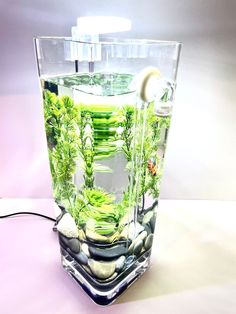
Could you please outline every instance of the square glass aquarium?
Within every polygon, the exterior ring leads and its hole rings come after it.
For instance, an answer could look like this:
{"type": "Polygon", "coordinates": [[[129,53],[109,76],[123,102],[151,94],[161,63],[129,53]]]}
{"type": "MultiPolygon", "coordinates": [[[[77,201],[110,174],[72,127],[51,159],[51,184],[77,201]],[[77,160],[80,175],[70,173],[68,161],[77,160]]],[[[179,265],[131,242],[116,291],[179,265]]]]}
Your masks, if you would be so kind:
{"type": "Polygon", "coordinates": [[[104,305],[111,303],[140,276],[144,273],[149,266],[153,240],[166,144],[171,118],[180,48],[179,42],[134,40],[118,40],[87,42],[76,41],[68,38],[37,37],[35,42],[39,73],[43,97],[44,118],[54,197],[59,209],[57,216],[57,227],[63,267],[96,303],[104,305]]]}

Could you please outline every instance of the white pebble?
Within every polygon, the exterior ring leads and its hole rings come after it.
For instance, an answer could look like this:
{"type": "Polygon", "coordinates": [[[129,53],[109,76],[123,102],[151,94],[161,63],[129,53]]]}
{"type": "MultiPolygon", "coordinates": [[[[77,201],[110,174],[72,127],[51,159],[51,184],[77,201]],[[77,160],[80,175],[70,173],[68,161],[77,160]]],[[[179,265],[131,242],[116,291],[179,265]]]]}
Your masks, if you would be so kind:
{"type": "Polygon", "coordinates": [[[57,225],[57,230],[63,234],[64,235],[71,238],[72,237],[78,237],[78,230],[75,222],[72,216],[68,213],[65,213],[57,225]]]}
{"type": "Polygon", "coordinates": [[[81,246],[82,251],[86,254],[85,255],[89,257],[90,255],[88,247],[89,246],[85,243],[84,242],[81,246]]]}

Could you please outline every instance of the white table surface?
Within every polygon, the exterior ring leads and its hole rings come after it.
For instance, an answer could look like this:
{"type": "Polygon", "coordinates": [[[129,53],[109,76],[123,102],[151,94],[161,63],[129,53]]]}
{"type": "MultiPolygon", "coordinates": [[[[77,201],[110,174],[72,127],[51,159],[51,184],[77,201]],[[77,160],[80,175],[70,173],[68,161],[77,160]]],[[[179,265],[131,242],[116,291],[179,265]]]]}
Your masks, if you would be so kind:
{"type": "MultiPolygon", "coordinates": [[[[40,313],[44,314],[107,313],[120,313],[197,314],[236,314],[236,202],[200,201],[177,201],[161,200],[158,212],[155,240],[153,245],[152,262],[150,269],[112,305],[108,307],[101,307],[93,304],[85,294],[63,270],[60,265],[59,249],[56,236],[52,231],[53,223],[42,218],[32,216],[0,219],[0,246],[2,250],[0,257],[0,282],[1,286],[0,301],[0,314],[33,314],[40,313]],[[21,242],[30,236],[32,242],[36,242],[39,248],[29,248],[21,242]],[[24,291],[21,291],[21,279],[25,277],[24,291]],[[39,254],[32,254],[32,250],[38,250],[39,254]],[[24,263],[20,264],[17,260],[25,259],[24,263]],[[33,267],[29,267],[34,262],[37,272],[33,267]],[[17,247],[21,254],[12,253],[17,251],[17,247]],[[44,277],[43,286],[39,285],[44,277]]],[[[51,199],[0,199],[0,215],[16,211],[36,211],[52,216],[54,204],[51,199]]]]}

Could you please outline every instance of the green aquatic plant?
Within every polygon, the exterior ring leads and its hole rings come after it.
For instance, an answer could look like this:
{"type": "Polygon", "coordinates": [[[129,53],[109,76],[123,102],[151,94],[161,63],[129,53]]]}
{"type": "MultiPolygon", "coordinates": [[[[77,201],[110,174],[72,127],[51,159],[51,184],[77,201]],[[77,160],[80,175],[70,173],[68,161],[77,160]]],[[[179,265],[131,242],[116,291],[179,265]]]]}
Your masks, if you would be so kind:
{"type": "Polygon", "coordinates": [[[75,219],[78,226],[83,227],[89,220],[91,226],[91,219],[94,223],[94,231],[101,235],[108,235],[115,231],[116,231],[119,221],[121,217],[121,212],[118,207],[114,203],[115,196],[109,194],[100,188],[94,188],[92,189],[84,189],[79,193],[77,195],[76,202],[75,206],[72,211],[72,214],[75,219]]]}
{"type": "Polygon", "coordinates": [[[128,212],[133,210],[136,203],[144,202],[144,194],[149,193],[156,199],[159,195],[159,185],[161,173],[160,161],[156,151],[164,144],[160,141],[162,129],[169,129],[170,117],[157,117],[154,112],[153,103],[146,107],[140,108],[130,105],[126,105],[120,108],[109,104],[91,105],[75,104],[71,98],[67,96],[60,97],[48,91],[44,91],[44,105],[45,125],[48,143],[48,148],[55,198],[69,210],[75,219],[78,226],[83,227],[89,221],[95,232],[106,237],[124,226],[119,222],[128,212]],[[124,152],[127,162],[126,166],[129,183],[123,194],[122,201],[116,202],[114,196],[95,186],[95,172],[112,172],[109,167],[99,164],[99,160],[108,159],[120,150],[124,152]],[[83,171],[84,184],[78,189],[74,183],[74,178],[78,162],[83,171]],[[152,172],[148,166],[151,159],[156,167],[152,172]]]}
{"type": "Polygon", "coordinates": [[[93,188],[94,184],[94,169],[93,165],[95,152],[94,151],[93,129],[93,125],[91,117],[89,113],[87,112],[82,111],[81,113],[80,128],[80,143],[79,150],[82,156],[84,168],[84,183],[85,187],[89,188],[93,188]]]}
{"type": "Polygon", "coordinates": [[[115,197],[109,194],[103,190],[101,189],[84,189],[83,192],[83,194],[85,198],[88,202],[90,204],[93,206],[97,207],[101,207],[104,205],[109,205],[113,203],[115,197]]]}
{"type": "Polygon", "coordinates": [[[110,233],[118,223],[119,218],[123,216],[125,209],[121,204],[117,205],[113,204],[114,198],[100,189],[94,188],[94,172],[106,172],[112,170],[93,161],[96,160],[112,155],[117,149],[115,142],[116,127],[120,125],[121,121],[121,116],[115,117],[114,112],[107,110],[108,106],[96,108],[99,112],[96,112],[92,106],[87,106],[75,105],[71,98],[66,96],[59,97],[50,91],[44,90],[44,107],[45,125],[47,137],[51,172],[52,175],[54,195],[57,201],[65,206],[73,215],[79,225],[83,224],[87,219],[91,218],[96,221],[96,229],[98,233],[103,234],[110,233]],[[81,165],[84,171],[84,186],[81,193],[77,191],[77,188],[74,183],[74,175],[76,171],[76,166],[79,154],[82,158],[81,165]],[[106,144],[106,150],[103,149],[106,144]]]}
{"type": "Polygon", "coordinates": [[[158,149],[163,149],[164,152],[163,142],[161,138],[162,134],[161,133],[163,129],[166,133],[168,131],[170,123],[170,117],[160,117],[156,116],[154,109],[154,103],[150,103],[146,110],[146,115],[143,111],[141,118],[143,125],[145,125],[144,134],[145,141],[143,142],[142,157],[142,163],[141,161],[142,168],[142,172],[141,176],[140,185],[139,196],[143,195],[148,192],[150,194],[155,198],[159,197],[159,189],[162,167],[161,160],[158,154],[158,149]],[[153,169],[151,170],[148,166],[151,162],[153,169]],[[145,115],[147,121],[143,121],[145,115]]]}
{"type": "Polygon", "coordinates": [[[128,105],[127,105],[123,107],[123,111],[124,119],[122,124],[123,128],[122,139],[124,142],[123,146],[122,148],[126,156],[127,161],[130,162],[132,158],[132,149],[133,133],[134,119],[134,115],[135,111],[134,106],[128,105]]]}
{"type": "Polygon", "coordinates": [[[79,148],[78,117],[78,108],[70,97],[66,96],[59,97],[47,90],[45,90],[43,94],[44,104],[45,127],[48,144],[48,149],[54,194],[55,198],[61,203],[71,206],[73,205],[73,200],[76,193],[76,187],[73,182],[73,177],[76,170],[76,164],[79,148]]]}
{"type": "Polygon", "coordinates": [[[115,196],[106,192],[100,188],[96,188],[90,189],[84,188],[81,192],[77,194],[75,205],[71,210],[71,213],[75,220],[77,224],[80,228],[85,228],[85,226],[93,229],[93,231],[100,235],[109,236],[115,232],[121,230],[125,226],[122,224],[120,224],[121,219],[124,215],[128,213],[129,209],[133,208],[134,202],[130,203],[130,196],[128,193],[124,193],[121,202],[115,202],[115,196]]]}
{"type": "Polygon", "coordinates": [[[154,108],[154,104],[153,102],[148,105],[144,105],[141,109],[133,106],[124,106],[124,117],[125,117],[123,125],[124,130],[122,136],[123,142],[124,140],[123,148],[127,161],[127,167],[129,182],[128,190],[135,195],[135,199],[139,202],[142,200],[144,207],[144,197],[145,193],[149,193],[156,199],[159,195],[159,187],[161,175],[161,170],[160,159],[157,152],[159,148],[164,144],[161,141],[161,135],[162,129],[168,130],[170,122],[170,117],[158,117],[155,113],[154,108]],[[149,170],[148,165],[153,161],[153,171],[149,170]]]}

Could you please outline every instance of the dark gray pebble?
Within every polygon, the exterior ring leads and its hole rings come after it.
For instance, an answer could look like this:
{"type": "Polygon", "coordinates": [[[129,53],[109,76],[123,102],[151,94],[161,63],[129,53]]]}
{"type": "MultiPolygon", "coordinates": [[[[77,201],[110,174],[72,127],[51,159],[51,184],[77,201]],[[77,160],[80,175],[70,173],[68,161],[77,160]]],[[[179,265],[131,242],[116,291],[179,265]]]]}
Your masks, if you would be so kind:
{"type": "Polygon", "coordinates": [[[142,223],[144,214],[139,214],[137,220],[138,218],[138,221],[141,225],[142,223]]]}
{"type": "Polygon", "coordinates": [[[145,242],[144,246],[146,250],[150,249],[152,247],[153,239],[153,234],[149,234],[145,241],[145,242]]]}
{"type": "Polygon", "coordinates": [[[152,229],[150,225],[150,223],[143,225],[145,232],[146,230],[148,235],[152,233],[152,229]]]}
{"type": "Polygon", "coordinates": [[[102,249],[111,248],[117,245],[129,246],[130,245],[132,241],[128,239],[123,239],[125,240],[120,240],[114,243],[102,243],[87,241],[85,240],[84,242],[88,244],[89,246],[98,248],[102,249]]]}
{"type": "Polygon", "coordinates": [[[80,252],[80,242],[77,238],[73,238],[68,241],[68,246],[71,250],[72,252],[76,253],[76,254],[80,252]]]}
{"type": "Polygon", "coordinates": [[[59,240],[60,244],[61,243],[63,247],[67,247],[68,245],[68,241],[71,239],[66,237],[65,236],[58,232],[59,240]]]}
{"type": "Polygon", "coordinates": [[[79,254],[74,255],[74,256],[77,261],[78,262],[84,265],[87,265],[88,263],[88,258],[85,254],[85,253],[81,251],[79,254]]]}
{"type": "Polygon", "coordinates": [[[117,258],[122,255],[126,255],[128,251],[128,248],[125,246],[121,245],[117,245],[109,248],[105,248],[103,249],[92,246],[89,247],[89,251],[91,255],[94,259],[111,260],[117,258]]]}
{"type": "Polygon", "coordinates": [[[155,213],[150,220],[150,226],[151,228],[153,233],[154,233],[156,221],[156,213],[155,213]]]}
{"type": "Polygon", "coordinates": [[[135,255],[139,255],[142,249],[143,243],[142,239],[141,241],[140,239],[138,242],[137,240],[137,244],[136,242],[133,249],[133,254],[135,255]]]}

